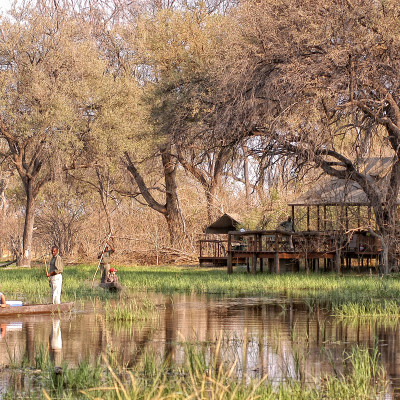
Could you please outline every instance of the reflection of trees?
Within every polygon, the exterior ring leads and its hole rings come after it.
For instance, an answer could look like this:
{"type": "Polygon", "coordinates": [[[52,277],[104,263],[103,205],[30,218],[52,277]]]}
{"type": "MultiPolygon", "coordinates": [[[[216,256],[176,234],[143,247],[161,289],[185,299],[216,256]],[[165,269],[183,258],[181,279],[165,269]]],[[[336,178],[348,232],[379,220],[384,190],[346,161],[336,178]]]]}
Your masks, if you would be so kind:
{"type": "Polygon", "coordinates": [[[25,338],[26,348],[25,346],[26,351],[25,356],[29,362],[33,362],[35,355],[35,327],[33,322],[27,322],[23,325],[25,325],[25,331],[26,335],[25,338]]]}
{"type": "Polygon", "coordinates": [[[199,342],[206,353],[208,360],[218,361],[212,365],[231,364],[233,360],[238,359],[237,373],[244,378],[262,377],[268,374],[270,380],[280,380],[289,376],[297,379],[321,376],[332,371],[331,361],[339,372],[343,370],[343,351],[362,344],[373,347],[377,341],[380,345],[382,363],[391,376],[400,376],[399,327],[386,327],[380,323],[341,322],[327,314],[323,307],[313,304],[307,305],[290,300],[284,300],[279,304],[265,299],[224,299],[216,301],[210,298],[193,295],[175,295],[171,298],[159,295],[155,302],[163,305],[159,326],[155,330],[154,321],[118,326],[113,323],[105,323],[99,315],[89,314],[81,315],[70,320],[64,319],[58,320],[44,317],[23,322],[23,331],[6,331],[5,339],[0,341],[0,360],[7,359],[6,341],[17,349],[15,362],[19,362],[24,358],[34,363],[35,345],[50,342],[58,327],[62,333],[62,344],[64,360],[72,367],[88,356],[93,361],[109,347],[120,362],[130,368],[137,366],[147,352],[162,357],[170,363],[182,363],[185,357],[180,342],[185,341],[199,342]],[[216,353],[215,341],[222,332],[221,352],[216,353]]]}
{"type": "Polygon", "coordinates": [[[176,340],[177,328],[176,324],[174,320],[173,303],[171,297],[167,297],[165,302],[164,321],[165,327],[164,325],[165,335],[165,346],[164,357],[167,363],[171,363],[175,360],[174,353],[174,343],[176,340]]]}
{"type": "Polygon", "coordinates": [[[134,349],[135,349],[130,355],[130,359],[127,363],[127,367],[130,368],[134,367],[141,358],[146,351],[147,349],[147,345],[153,338],[154,333],[154,329],[151,327],[147,327],[142,330],[138,340],[135,340],[134,345],[134,349]]]}

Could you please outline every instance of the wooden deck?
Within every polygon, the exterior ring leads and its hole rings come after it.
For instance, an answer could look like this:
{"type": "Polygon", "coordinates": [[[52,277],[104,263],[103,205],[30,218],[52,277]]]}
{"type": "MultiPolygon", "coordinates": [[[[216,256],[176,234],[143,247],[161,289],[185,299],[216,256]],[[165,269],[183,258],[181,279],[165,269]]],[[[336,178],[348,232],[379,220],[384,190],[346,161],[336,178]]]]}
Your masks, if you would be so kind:
{"type": "Polygon", "coordinates": [[[331,231],[312,231],[298,232],[291,234],[287,232],[276,230],[250,230],[245,232],[235,231],[228,232],[227,240],[212,240],[206,239],[200,241],[200,254],[199,261],[200,265],[207,263],[216,266],[226,266],[228,273],[233,273],[233,264],[246,264],[249,271],[255,274],[258,268],[262,273],[265,267],[276,273],[298,270],[300,262],[304,263],[306,269],[334,269],[334,264],[340,263],[340,268],[350,267],[355,264],[359,267],[377,267],[381,250],[377,239],[369,236],[364,232],[358,232],[348,236],[331,231]]]}

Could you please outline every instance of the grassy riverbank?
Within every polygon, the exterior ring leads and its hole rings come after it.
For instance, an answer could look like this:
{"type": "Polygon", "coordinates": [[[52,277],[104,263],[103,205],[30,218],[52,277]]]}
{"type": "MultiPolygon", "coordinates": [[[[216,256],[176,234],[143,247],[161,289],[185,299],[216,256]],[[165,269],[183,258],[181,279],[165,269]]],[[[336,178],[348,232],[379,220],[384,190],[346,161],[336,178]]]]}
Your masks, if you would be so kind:
{"type": "MultiPolygon", "coordinates": [[[[258,274],[254,276],[242,270],[238,271],[231,275],[227,274],[225,269],[214,269],[190,267],[178,267],[170,266],[156,267],[118,266],[118,274],[121,282],[128,292],[135,293],[151,291],[166,293],[185,293],[216,294],[235,297],[248,296],[282,296],[304,299],[311,309],[317,306],[327,307],[337,316],[369,316],[379,318],[386,315],[394,316],[400,313],[400,280],[398,276],[383,278],[376,276],[359,276],[327,274],[286,274],[277,276],[273,274],[258,274]]],[[[4,292],[8,299],[20,299],[30,303],[48,302],[50,298],[50,289],[43,267],[34,267],[29,269],[7,268],[0,270],[0,290],[4,292]]],[[[97,287],[99,276],[92,287],[93,276],[96,266],[92,265],[74,265],[64,267],[62,301],[84,301],[96,298],[106,300],[116,295],[97,287]]]]}

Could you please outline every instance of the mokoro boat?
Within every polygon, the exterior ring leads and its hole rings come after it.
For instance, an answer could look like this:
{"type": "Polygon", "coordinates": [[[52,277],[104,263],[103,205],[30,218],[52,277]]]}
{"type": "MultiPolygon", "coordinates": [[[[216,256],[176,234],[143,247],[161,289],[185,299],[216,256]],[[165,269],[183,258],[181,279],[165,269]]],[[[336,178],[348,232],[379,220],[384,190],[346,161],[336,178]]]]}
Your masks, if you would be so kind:
{"type": "Polygon", "coordinates": [[[68,303],[54,304],[34,304],[18,306],[11,306],[3,308],[0,308],[0,317],[14,315],[12,316],[21,315],[46,314],[53,314],[64,313],[69,311],[74,307],[74,302],[66,302],[68,303]]]}
{"type": "Polygon", "coordinates": [[[103,283],[100,283],[99,286],[104,289],[111,291],[118,291],[122,290],[122,286],[120,283],[116,282],[107,282],[103,283]]]}

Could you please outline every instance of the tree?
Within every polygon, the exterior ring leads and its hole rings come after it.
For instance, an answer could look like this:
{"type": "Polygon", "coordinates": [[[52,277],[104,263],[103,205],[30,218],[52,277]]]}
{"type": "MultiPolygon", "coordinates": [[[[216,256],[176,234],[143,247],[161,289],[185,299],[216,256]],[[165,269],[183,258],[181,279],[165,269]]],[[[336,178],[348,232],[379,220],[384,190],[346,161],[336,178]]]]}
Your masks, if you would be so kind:
{"type": "Polygon", "coordinates": [[[22,182],[26,197],[25,218],[22,246],[17,255],[17,265],[30,265],[36,200],[44,185],[51,180],[60,177],[63,170],[76,168],[83,154],[90,149],[90,142],[85,135],[90,131],[90,121],[95,110],[94,103],[104,69],[103,63],[97,56],[96,47],[90,36],[90,29],[83,21],[68,17],[68,10],[58,6],[57,2],[37,10],[29,5],[20,9],[14,9],[12,19],[1,20],[0,43],[0,81],[2,93],[0,105],[0,140],[6,141],[7,147],[6,155],[11,158],[22,182]]]}
{"type": "Polygon", "coordinates": [[[126,165],[127,169],[135,181],[137,185],[141,195],[144,199],[147,205],[164,216],[166,220],[169,232],[170,242],[171,245],[181,244],[185,234],[184,221],[178,199],[176,178],[177,166],[177,161],[171,152],[171,146],[168,144],[160,147],[161,158],[164,183],[164,188],[158,191],[165,193],[165,202],[161,203],[151,194],[150,189],[146,184],[141,174],[128,153],[126,153],[126,165]]]}
{"type": "Polygon", "coordinates": [[[273,159],[282,156],[293,157],[298,167],[320,167],[326,174],[357,183],[365,193],[374,211],[377,227],[373,232],[382,240],[383,262],[387,274],[393,266],[398,230],[396,226],[396,206],[400,184],[400,82],[398,72],[400,52],[400,23],[397,16],[400,11],[399,3],[391,0],[383,2],[354,0],[350,1],[313,1],[266,0],[244,2],[233,14],[229,33],[226,37],[216,81],[218,96],[222,101],[213,111],[215,134],[235,141],[252,135],[260,137],[259,145],[254,150],[273,159]],[[377,175],[365,169],[369,157],[391,157],[390,166],[377,175]]]}
{"type": "Polygon", "coordinates": [[[88,216],[88,207],[84,192],[81,187],[74,185],[72,180],[69,181],[55,182],[48,185],[43,189],[41,199],[37,200],[36,225],[35,238],[40,238],[41,249],[47,249],[47,254],[52,245],[58,245],[60,253],[66,256],[71,255],[76,249],[80,234],[84,227],[84,223],[88,216]]]}
{"type": "Polygon", "coordinates": [[[200,183],[203,188],[207,204],[208,219],[210,223],[217,215],[216,195],[221,184],[221,179],[226,170],[226,164],[232,149],[214,141],[202,142],[197,140],[195,130],[201,131],[209,128],[203,124],[201,116],[209,112],[211,105],[203,103],[204,97],[209,97],[207,92],[212,90],[209,77],[210,67],[216,55],[215,37],[211,33],[217,31],[221,21],[219,16],[210,15],[208,10],[202,5],[195,7],[188,7],[177,10],[161,10],[156,15],[148,16],[139,21],[139,48],[147,65],[151,66],[153,73],[149,82],[146,97],[150,111],[150,119],[157,135],[162,137],[164,142],[168,143],[184,169],[188,172],[200,183]]]}

